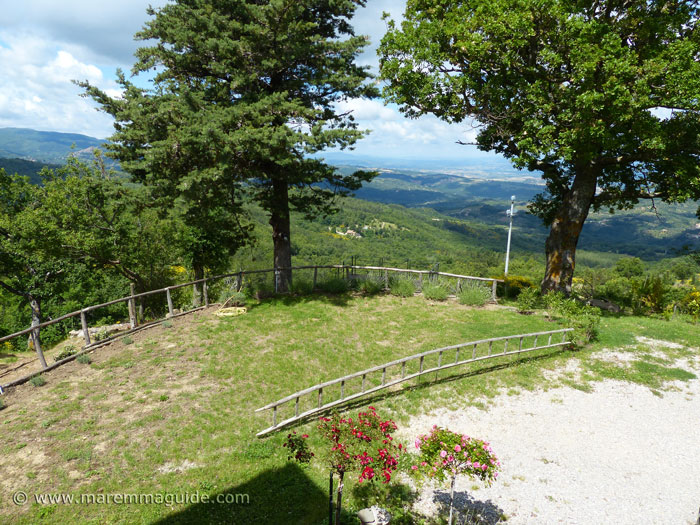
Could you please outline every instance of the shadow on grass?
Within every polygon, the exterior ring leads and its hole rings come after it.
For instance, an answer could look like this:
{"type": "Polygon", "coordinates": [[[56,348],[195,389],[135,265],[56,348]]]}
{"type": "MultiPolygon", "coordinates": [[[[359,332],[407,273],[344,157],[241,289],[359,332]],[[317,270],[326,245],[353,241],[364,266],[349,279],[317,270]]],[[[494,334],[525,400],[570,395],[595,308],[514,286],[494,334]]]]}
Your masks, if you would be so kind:
{"type": "Polygon", "coordinates": [[[277,306],[281,305],[289,307],[301,304],[315,303],[346,307],[352,298],[351,293],[333,294],[317,292],[316,293],[304,295],[278,295],[261,299],[258,303],[253,303],[248,305],[248,310],[252,310],[258,307],[265,305],[277,306]]]}
{"type": "Polygon", "coordinates": [[[194,504],[157,521],[153,525],[208,524],[246,525],[259,524],[284,524],[315,525],[327,517],[328,507],[328,495],[315,485],[299,466],[289,463],[283,467],[266,471],[246,482],[210,496],[210,502],[194,504]]]}
{"type": "MultiPolygon", "coordinates": [[[[412,391],[419,391],[437,385],[444,384],[472,377],[476,377],[486,374],[515,367],[527,363],[533,363],[560,355],[576,352],[565,348],[537,355],[530,355],[514,359],[510,356],[504,356],[500,359],[513,359],[512,360],[473,370],[469,370],[464,372],[430,380],[430,377],[435,377],[432,373],[409,381],[419,381],[414,384],[403,383],[403,386],[392,390],[384,390],[337,406],[331,409],[311,414],[277,430],[295,426],[299,426],[318,419],[322,415],[330,413],[334,410],[345,411],[365,407],[379,401],[396,397],[412,391]]],[[[495,360],[500,358],[496,355],[495,360]]]]}

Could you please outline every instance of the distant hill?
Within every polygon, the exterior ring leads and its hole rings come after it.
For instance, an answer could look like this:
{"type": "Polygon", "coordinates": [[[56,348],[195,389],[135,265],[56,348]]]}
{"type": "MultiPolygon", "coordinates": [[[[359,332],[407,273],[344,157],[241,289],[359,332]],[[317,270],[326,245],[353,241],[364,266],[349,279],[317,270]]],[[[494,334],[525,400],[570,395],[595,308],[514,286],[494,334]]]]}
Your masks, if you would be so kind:
{"type": "Polygon", "coordinates": [[[69,155],[73,154],[86,159],[92,158],[94,148],[103,148],[106,141],[79,134],[51,132],[20,128],[0,128],[0,157],[14,159],[20,159],[42,163],[63,164],[69,155]]]}
{"type": "Polygon", "coordinates": [[[39,174],[44,167],[52,169],[58,168],[60,165],[14,158],[0,158],[0,169],[4,169],[8,175],[17,174],[29,177],[31,182],[35,184],[41,184],[41,179],[39,174]]]}

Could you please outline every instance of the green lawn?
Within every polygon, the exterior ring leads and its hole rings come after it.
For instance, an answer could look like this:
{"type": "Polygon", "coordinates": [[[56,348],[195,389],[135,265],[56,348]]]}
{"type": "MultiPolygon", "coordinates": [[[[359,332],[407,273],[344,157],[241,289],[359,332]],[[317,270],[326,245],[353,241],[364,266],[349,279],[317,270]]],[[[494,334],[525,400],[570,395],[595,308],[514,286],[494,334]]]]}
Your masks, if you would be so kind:
{"type": "MultiPolygon", "coordinates": [[[[255,409],[304,387],[428,349],[484,338],[560,328],[542,315],[520,315],[511,310],[470,308],[452,302],[432,303],[421,297],[402,299],[392,297],[318,296],[302,298],[271,299],[250,306],[248,314],[230,318],[216,318],[212,309],[134,334],[132,344],[117,342],[94,352],[92,364],[71,363],[47,374],[45,387],[22,386],[8,394],[1,412],[0,456],[0,521],[14,523],[132,523],[321,524],[327,512],[327,473],[319,463],[305,469],[287,463],[282,444],[286,431],[259,440],[254,434],[270,425],[270,413],[254,414],[255,409]],[[249,503],[148,505],[12,505],[10,496],[18,490],[33,493],[183,493],[248,495],[249,503]]],[[[499,392],[555,386],[544,379],[544,371],[557,368],[574,355],[586,365],[586,374],[574,384],[584,389],[586,381],[615,376],[661,389],[664,379],[684,379],[661,359],[645,359],[639,370],[623,373],[597,361],[594,354],[601,349],[635,345],[635,334],[691,345],[700,339],[700,329],[690,324],[632,317],[604,317],[599,342],[580,352],[553,350],[536,352],[517,360],[509,357],[451,369],[440,376],[411,381],[396,389],[371,397],[353,409],[372,404],[401,425],[408,417],[435,405],[457,408],[467,403],[484,405],[499,392]]],[[[350,512],[365,503],[349,482],[345,507],[350,512]]],[[[313,421],[301,428],[313,429],[313,421]]]]}

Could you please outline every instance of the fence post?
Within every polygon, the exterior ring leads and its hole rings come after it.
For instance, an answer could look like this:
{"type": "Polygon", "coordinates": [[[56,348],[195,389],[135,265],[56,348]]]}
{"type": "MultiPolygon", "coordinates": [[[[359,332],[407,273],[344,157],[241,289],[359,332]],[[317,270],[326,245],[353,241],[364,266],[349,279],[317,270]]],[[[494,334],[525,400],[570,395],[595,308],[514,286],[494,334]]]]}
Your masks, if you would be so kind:
{"type": "Polygon", "coordinates": [[[318,267],[315,266],[314,268],[313,281],[313,288],[311,289],[315,290],[316,289],[317,281],[317,277],[318,267]]]}
{"type": "Polygon", "coordinates": [[[419,274],[419,283],[420,291],[422,294],[423,290],[423,276],[422,272],[420,273],[419,274]]]}
{"type": "Polygon", "coordinates": [[[493,302],[497,302],[497,282],[498,281],[494,280],[492,282],[492,300],[493,302]]]}
{"type": "Polygon", "coordinates": [[[80,315],[85,345],[85,346],[89,346],[91,343],[89,332],[89,330],[86,318],[86,311],[82,310],[80,315]]]}
{"type": "Polygon", "coordinates": [[[208,287],[208,282],[205,280],[203,283],[203,287],[204,303],[207,308],[209,306],[208,287]]]}
{"type": "Polygon", "coordinates": [[[132,283],[130,283],[130,297],[128,301],[129,318],[130,322],[130,328],[133,330],[137,326],[136,309],[134,297],[135,293],[135,285],[132,283]]]}
{"type": "Polygon", "coordinates": [[[170,288],[169,286],[166,290],[167,303],[168,303],[169,316],[171,317],[175,314],[174,313],[172,298],[170,288]]]}
{"type": "Polygon", "coordinates": [[[242,285],[242,271],[239,271],[237,276],[236,285],[236,291],[239,292],[241,291],[242,285]]]}
{"type": "Polygon", "coordinates": [[[274,293],[277,294],[278,292],[279,272],[279,271],[276,267],[274,270],[274,293]]]}
{"type": "Polygon", "coordinates": [[[388,270],[387,271],[385,268],[384,273],[385,289],[389,289],[389,285],[388,270]]]}

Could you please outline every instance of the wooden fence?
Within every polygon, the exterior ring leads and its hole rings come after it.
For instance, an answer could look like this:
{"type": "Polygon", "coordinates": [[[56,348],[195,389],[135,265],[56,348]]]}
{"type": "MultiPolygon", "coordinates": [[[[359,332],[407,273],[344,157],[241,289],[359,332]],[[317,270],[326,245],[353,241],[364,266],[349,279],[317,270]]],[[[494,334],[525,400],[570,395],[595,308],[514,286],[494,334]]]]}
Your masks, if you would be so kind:
{"type": "Polygon", "coordinates": [[[168,309],[168,318],[198,310],[203,307],[197,307],[181,312],[176,312],[173,303],[172,292],[177,289],[201,284],[204,307],[209,306],[209,283],[228,278],[235,278],[234,286],[238,292],[242,289],[244,277],[257,274],[274,273],[274,287],[276,292],[280,273],[285,270],[313,270],[313,289],[317,288],[318,270],[334,270],[349,279],[353,276],[353,272],[360,270],[381,272],[386,286],[389,286],[389,273],[397,273],[417,275],[421,284],[425,276],[432,277],[440,276],[457,279],[457,288],[462,280],[469,280],[492,283],[492,299],[496,301],[496,285],[503,280],[460,275],[441,272],[383,267],[379,266],[342,265],[311,265],[288,268],[278,268],[255,270],[244,270],[206,278],[136,294],[132,285],[130,295],[104,303],[83,308],[6,336],[0,337],[0,343],[33,333],[34,347],[43,369],[0,387],[0,390],[25,382],[36,375],[72,360],[85,351],[107,343],[114,337],[92,343],[88,323],[87,314],[98,309],[126,302],[128,306],[130,330],[118,333],[119,338],[154,322],[139,325],[136,307],[136,299],[164,293],[168,309]],[[46,362],[41,347],[39,333],[42,328],[70,319],[79,316],[84,339],[83,351],[48,366],[46,362]]]}
{"type": "Polygon", "coordinates": [[[258,438],[305,418],[420,376],[440,371],[454,367],[479,361],[568,345],[567,334],[573,331],[573,327],[557,330],[492,338],[463,343],[416,354],[316,385],[294,393],[256,410],[260,412],[268,410],[272,410],[272,425],[258,433],[258,438]],[[294,415],[278,422],[280,407],[288,404],[290,413],[292,403],[294,415]],[[335,390],[337,397],[331,401],[323,403],[323,394],[331,389],[335,390]],[[561,333],[561,341],[552,343],[552,337],[561,333]],[[350,384],[354,380],[355,393],[348,393],[350,384]],[[494,343],[503,343],[503,349],[494,350],[494,343]],[[547,336],[547,343],[538,345],[539,339],[547,336]],[[436,359],[435,365],[425,363],[430,358],[436,359]],[[304,402],[312,408],[302,409],[304,402]],[[509,342],[518,343],[512,346],[509,351],[509,342]]]}

